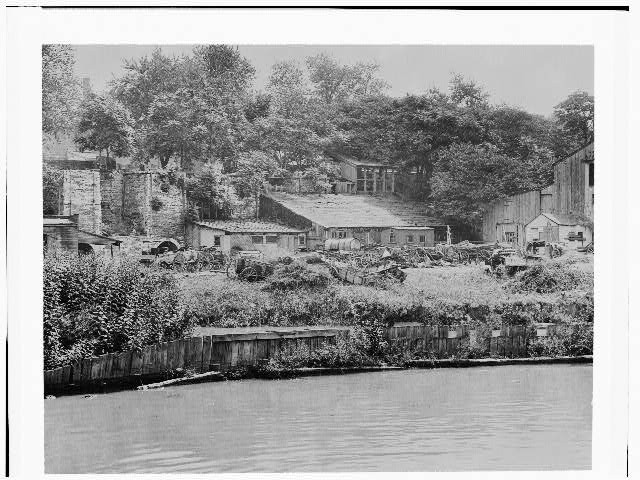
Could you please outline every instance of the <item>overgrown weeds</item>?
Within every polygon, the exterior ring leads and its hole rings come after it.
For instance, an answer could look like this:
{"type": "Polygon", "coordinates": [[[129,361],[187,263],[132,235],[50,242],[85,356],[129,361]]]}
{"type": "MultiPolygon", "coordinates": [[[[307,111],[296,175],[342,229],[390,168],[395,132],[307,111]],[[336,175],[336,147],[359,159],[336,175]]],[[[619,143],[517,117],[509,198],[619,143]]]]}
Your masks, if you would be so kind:
{"type": "Polygon", "coordinates": [[[165,272],[147,270],[134,261],[124,258],[120,261],[108,262],[92,255],[82,256],[55,254],[46,256],[44,262],[44,352],[45,368],[53,368],[84,357],[125,350],[138,349],[150,344],[181,338],[192,330],[193,326],[189,317],[184,316],[178,287],[174,276],[165,272]]]}

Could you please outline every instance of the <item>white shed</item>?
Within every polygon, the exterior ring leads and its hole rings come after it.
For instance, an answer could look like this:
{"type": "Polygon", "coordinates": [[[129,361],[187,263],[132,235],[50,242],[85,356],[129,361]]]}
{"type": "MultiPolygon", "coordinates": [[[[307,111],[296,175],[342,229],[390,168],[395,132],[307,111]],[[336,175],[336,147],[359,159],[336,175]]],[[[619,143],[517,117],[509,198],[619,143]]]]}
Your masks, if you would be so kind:
{"type": "Polygon", "coordinates": [[[574,215],[542,213],[526,225],[525,229],[526,241],[541,240],[563,244],[570,249],[574,249],[587,244],[593,241],[593,233],[590,227],[586,225],[584,221],[574,215]]]}

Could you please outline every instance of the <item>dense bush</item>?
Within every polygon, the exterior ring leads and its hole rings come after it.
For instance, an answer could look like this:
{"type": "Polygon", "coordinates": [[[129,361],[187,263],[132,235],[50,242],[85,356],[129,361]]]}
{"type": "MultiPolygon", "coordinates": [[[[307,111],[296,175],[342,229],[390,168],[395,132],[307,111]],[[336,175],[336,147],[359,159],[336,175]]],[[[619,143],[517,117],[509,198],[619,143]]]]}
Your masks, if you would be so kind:
{"type": "Polygon", "coordinates": [[[268,277],[266,285],[264,287],[265,290],[278,290],[283,291],[296,290],[302,288],[326,287],[330,281],[330,277],[325,273],[310,269],[303,262],[282,263],[276,267],[273,274],[268,277]]]}
{"type": "Polygon", "coordinates": [[[529,356],[535,357],[540,356],[546,356],[550,357],[561,356],[566,356],[589,355],[593,354],[593,324],[585,322],[578,322],[574,323],[558,325],[555,335],[547,337],[543,337],[535,338],[529,345],[528,350],[529,356]]]}
{"type": "Polygon", "coordinates": [[[261,366],[262,373],[268,376],[285,376],[294,369],[319,367],[330,368],[346,368],[381,365],[382,358],[373,356],[366,353],[366,347],[368,343],[366,336],[361,330],[354,329],[348,337],[339,336],[334,343],[326,343],[312,352],[307,346],[298,346],[277,352],[266,364],[261,366]]]}
{"type": "Polygon", "coordinates": [[[134,261],[125,259],[115,262],[107,262],[92,255],[81,256],[63,255],[46,255],[44,263],[44,348],[45,368],[52,368],[82,357],[131,349],[138,349],[146,345],[179,338],[189,332],[192,327],[189,317],[183,316],[180,301],[180,295],[174,276],[164,272],[145,269],[134,261]]]}
{"type": "Polygon", "coordinates": [[[516,293],[525,293],[529,292],[542,293],[549,293],[570,290],[574,289],[588,281],[588,275],[584,272],[572,267],[572,263],[557,261],[559,262],[548,262],[535,265],[522,272],[518,273],[512,281],[505,283],[505,287],[516,293]]]}

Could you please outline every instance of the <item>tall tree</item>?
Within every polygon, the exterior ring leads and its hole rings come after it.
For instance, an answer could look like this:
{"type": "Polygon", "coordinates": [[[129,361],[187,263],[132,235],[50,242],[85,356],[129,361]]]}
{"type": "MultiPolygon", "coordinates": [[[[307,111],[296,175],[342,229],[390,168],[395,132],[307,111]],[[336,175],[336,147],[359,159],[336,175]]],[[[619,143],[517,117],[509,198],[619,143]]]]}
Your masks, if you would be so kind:
{"type": "Polygon", "coordinates": [[[332,57],[324,53],[307,58],[306,62],[309,72],[309,77],[318,96],[328,104],[353,98],[379,94],[388,88],[388,84],[376,76],[380,66],[374,63],[358,63],[354,65],[341,65],[332,57]]]}
{"type": "Polygon", "coordinates": [[[74,128],[78,118],[78,108],[82,98],[82,93],[80,85],[74,74],[75,56],[73,48],[68,45],[42,45],[42,132],[56,136],[73,133],[74,128]]]}
{"type": "Polygon", "coordinates": [[[474,145],[466,143],[454,144],[438,152],[431,183],[433,204],[438,214],[477,226],[482,220],[482,205],[518,192],[523,188],[521,172],[517,160],[500,153],[496,147],[490,144],[474,145]]]}
{"type": "Polygon", "coordinates": [[[259,211],[259,198],[265,182],[271,176],[279,173],[279,168],[276,162],[271,156],[259,151],[251,151],[240,154],[237,164],[237,170],[233,176],[235,186],[238,193],[241,198],[252,198],[254,202],[256,219],[258,218],[259,211]]]}
{"type": "Polygon", "coordinates": [[[109,96],[102,96],[94,95],[84,102],[81,109],[81,116],[75,141],[81,151],[92,150],[105,151],[107,159],[112,154],[116,156],[125,156],[130,153],[132,137],[132,122],[129,112],[121,103],[109,96]]]}
{"type": "Polygon", "coordinates": [[[569,95],[568,98],[556,105],[554,109],[554,115],[558,122],[564,134],[572,138],[581,145],[593,140],[594,128],[594,97],[583,91],[578,91],[569,95]]]}

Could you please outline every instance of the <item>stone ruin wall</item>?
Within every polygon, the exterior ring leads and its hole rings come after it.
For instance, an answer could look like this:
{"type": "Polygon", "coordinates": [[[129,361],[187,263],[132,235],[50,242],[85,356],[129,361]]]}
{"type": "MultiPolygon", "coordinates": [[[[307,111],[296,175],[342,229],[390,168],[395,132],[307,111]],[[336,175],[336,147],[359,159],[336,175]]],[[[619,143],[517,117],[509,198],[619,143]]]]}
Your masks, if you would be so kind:
{"type": "Polygon", "coordinates": [[[100,172],[97,170],[63,170],[62,199],[62,215],[68,215],[79,214],[78,223],[79,229],[89,232],[99,234],[102,232],[102,217],[101,206],[102,200],[100,184],[100,172]]]}
{"type": "Polygon", "coordinates": [[[184,240],[184,210],[186,203],[185,193],[177,181],[171,182],[167,176],[153,172],[130,172],[87,170],[63,170],[63,215],[79,214],[79,225],[81,229],[94,233],[111,235],[124,234],[139,234],[157,237],[172,237],[180,240],[184,240]]]}

